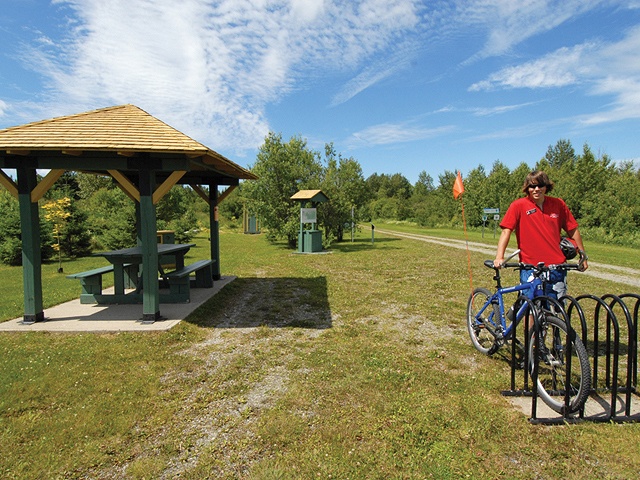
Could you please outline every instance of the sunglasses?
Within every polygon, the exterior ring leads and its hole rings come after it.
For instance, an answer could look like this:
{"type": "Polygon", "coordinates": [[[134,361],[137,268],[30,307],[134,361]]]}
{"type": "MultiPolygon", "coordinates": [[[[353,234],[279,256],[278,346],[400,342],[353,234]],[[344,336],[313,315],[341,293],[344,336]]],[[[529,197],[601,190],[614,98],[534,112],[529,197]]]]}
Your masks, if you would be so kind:
{"type": "Polygon", "coordinates": [[[532,189],[539,188],[541,189],[547,186],[544,184],[532,184],[528,186],[528,189],[532,189]]]}

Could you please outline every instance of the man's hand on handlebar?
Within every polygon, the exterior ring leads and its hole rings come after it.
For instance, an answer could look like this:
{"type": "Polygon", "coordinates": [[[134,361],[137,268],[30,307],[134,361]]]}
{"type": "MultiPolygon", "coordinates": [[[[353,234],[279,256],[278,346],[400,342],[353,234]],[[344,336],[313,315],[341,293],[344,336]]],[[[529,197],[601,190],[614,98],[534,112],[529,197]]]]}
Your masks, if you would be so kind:
{"type": "Polygon", "coordinates": [[[582,272],[586,271],[588,268],[588,258],[584,251],[580,250],[579,251],[580,259],[578,263],[579,267],[578,270],[582,272]]]}
{"type": "MultiPolygon", "coordinates": [[[[498,256],[496,257],[493,262],[494,264],[494,268],[500,269],[501,268],[510,260],[516,256],[520,253],[520,249],[517,249],[512,253],[505,259],[503,255],[502,257],[498,256]]],[[[497,253],[500,254],[500,252],[497,253]]]]}

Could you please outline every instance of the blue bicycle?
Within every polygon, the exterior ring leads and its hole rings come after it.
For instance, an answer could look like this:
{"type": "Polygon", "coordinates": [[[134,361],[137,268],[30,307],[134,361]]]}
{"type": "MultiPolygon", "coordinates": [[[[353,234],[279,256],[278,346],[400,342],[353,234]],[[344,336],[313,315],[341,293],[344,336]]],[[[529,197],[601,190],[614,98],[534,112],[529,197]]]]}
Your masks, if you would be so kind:
{"type": "Polygon", "coordinates": [[[534,278],[533,282],[502,288],[499,268],[495,267],[492,260],[486,260],[483,265],[495,271],[496,288],[494,294],[485,288],[475,288],[468,301],[467,314],[467,327],[472,342],[476,349],[485,355],[494,355],[505,343],[516,341],[517,351],[528,360],[530,372],[534,371],[534,358],[538,358],[537,386],[538,394],[546,404],[556,412],[564,414],[568,407],[568,414],[581,410],[589,395],[591,387],[591,370],[585,346],[572,329],[568,330],[562,314],[558,312],[559,304],[543,296],[545,283],[551,270],[581,270],[583,257],[578,264],[535,265],[507,262],[520,252],[516,251],[502,263],[502,268],[532,269],[534,278]],[[529,328],[529,337],[525,346],[515,338],[515,330],[524,317],[538,319],[540,336],[538,351],[536,345],[536,328],[529,328]],[[505,311],[505,295],[514,294],[518,297],[509,311],[505,311]],[[570,376],[566,376],[569,365],[570,376]]]}

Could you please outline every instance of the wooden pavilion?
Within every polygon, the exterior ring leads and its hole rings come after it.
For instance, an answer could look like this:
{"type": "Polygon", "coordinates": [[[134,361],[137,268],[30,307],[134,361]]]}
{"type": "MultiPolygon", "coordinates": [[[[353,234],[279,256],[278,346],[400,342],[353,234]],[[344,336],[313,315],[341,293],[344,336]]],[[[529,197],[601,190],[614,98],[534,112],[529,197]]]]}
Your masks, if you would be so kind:
{"type": "Polygon", "coordinates": [[[156,275],[158,260],[155,204],[176,184],[188,184],[210,205],[211,257],[213,261],[213,280],[220,279],[218,204],[243,179],[257,179],[254,174],[133,105],[127,104],[36,122],[0,130],[0,184],[18,199],[20,208],[23,258],[24,298],[24,324],[44,320],[41,271],[40,238],[38,202],[65,171],[72,171],[111,176],[122,190],[135,202],[138,221],[138,242],[142,249],[143,289],[143,322],[154,322],[160,317],[159,300],[159,287],[156,275]],[[18,174],[16,182],[1,169],[15,169],[18,174]],[[38,183],[36,170],[49,170],[48,174],[38,183]],[[222,194],[218,194],[218,186],[229,186],[222,194]]]}

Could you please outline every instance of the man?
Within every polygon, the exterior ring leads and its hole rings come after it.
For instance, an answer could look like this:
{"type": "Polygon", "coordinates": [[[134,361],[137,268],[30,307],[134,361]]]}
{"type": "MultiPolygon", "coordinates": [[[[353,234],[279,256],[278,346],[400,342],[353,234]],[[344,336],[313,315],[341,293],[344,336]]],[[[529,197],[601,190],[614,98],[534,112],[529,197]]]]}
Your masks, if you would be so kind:
{"type": "MultiPolygon", "coordinates": [[[[504,260],[505,252],[512,233],[515,229],[521,262],[535,265],[541,262],[545,264],[560,264],[566,261],[560,246],[562,229],[566,232],[567,237],[573,240],[584,257],[583,270],[587,270],[588,266],[581,236],[578,230],[578,224],[564,201],[559,198],[547,196],[553,189],[553,184],[544,171],[535,171],[528,174],[521,189],[526,196],[515,200],[509,207],[500,225],[502,229],[498,244],[494,266],[499,267],[504,260]]],[[[566,294],[566,271],[551,271],[545,295],[557,298],[566,294]]],[[[521,283],[532,281],[531,270],[521,270],[520,275],[521,283]]]]}

